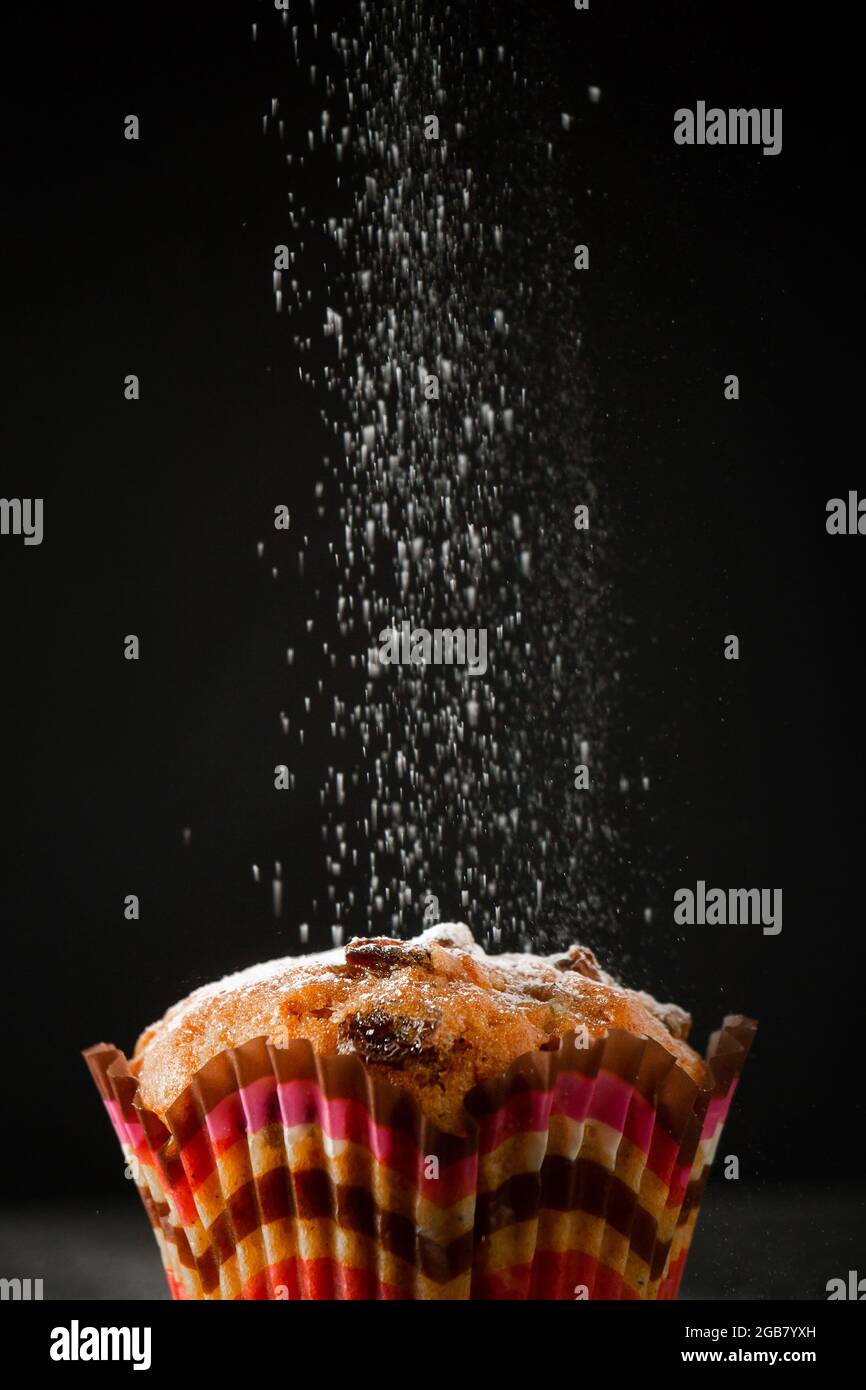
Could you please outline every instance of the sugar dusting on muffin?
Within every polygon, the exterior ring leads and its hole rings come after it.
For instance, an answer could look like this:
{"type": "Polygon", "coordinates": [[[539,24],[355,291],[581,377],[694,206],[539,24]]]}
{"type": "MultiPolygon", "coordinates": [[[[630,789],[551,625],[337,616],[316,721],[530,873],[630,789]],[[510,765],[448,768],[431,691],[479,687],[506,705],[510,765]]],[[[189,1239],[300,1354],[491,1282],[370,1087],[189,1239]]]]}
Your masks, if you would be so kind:
{"type": "Polygon", "coordinates": [[[440,924],[409,940],[360,938],[339,949],[257,965],[193,992],[139,1037],[131,1068],[139,1078],[142,1103],[162,1115],[202,1066],[224,1049],[264,1035],[279,1047],[296,1038],[307,1038],[321,1054],[357,1055],[374,1075],[412,1093],[424,1113],[442,1129],[457,1134],[464,1129],[463,1098],[473,1086],[500,1073],[524,1052],[558,1049],[563,1034],[584,1029],[591,1039],[615,1027],[659,1041],[696,1081],[703,1077],[704,1061],[687,1045],[690,1017],[675,1005],[659,1005],[650,995],[621,987],[600,966],[590,949],[579,945],[549,958],[517,953],[489,957],[463,924],[440,924]]]}

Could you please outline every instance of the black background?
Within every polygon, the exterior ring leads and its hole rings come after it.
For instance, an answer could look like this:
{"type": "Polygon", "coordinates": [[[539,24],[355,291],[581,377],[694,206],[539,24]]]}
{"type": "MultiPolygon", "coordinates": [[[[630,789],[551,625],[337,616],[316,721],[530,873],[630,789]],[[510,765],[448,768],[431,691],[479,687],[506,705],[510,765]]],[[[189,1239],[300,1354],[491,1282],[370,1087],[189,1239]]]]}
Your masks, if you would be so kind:
{"type": "MultiPolygon", "coordinates": [[[[310,607],[315,575],[302,587],[290,578],[302,529],[323,545],[340,524],[315,520],[312,491],[327,444],[316,395],[300,384],[288,320],[273,313],[272,246],[286,237],[288,175],[279,144],[262,136],[262,117],[279,91],[287,120],[317,108],[309,92],[290,89],[286,47],[264,2],[231,5],[43,6],[4,12],[3,329],[2,495],[45,497],[44,545],[0,539],[3,669],[0,775],[3,789],[4,1158],[7,1195],[87,1198],[124,1190],[115,1145],[77,1050],[102,1038],[130,1048],[140,1028],[198,982],[297,947],[297,931],[321,882],[317,794],[328,752],[323,728],[293,760],[298,792],[275,794],[272,767],[283,759],[277,712],[305,692],[304,673],[284,658],[310,607]],[[287,907],[276,923],[267,884],[274,859],[283,861],[287,907]],[[276,538],[271,519],[276,502],[292,507],[293,533],[276,538]],[[141,662],[122,660],[124,634],[141,635],[141,662]],[[141,923],[123,922],[125,894],[141,895],[141,923]],[[141,142],[122,139],[126,113],[141,115],[141,142]],[[123,401],[126,373],[140,374],[142,401],[123,401]]],[[[740,1155],[744,1187],[862,1177],[856,1138],[862,1128],[862,578],[866,539],[826,536],[825,502],[865,485],[861,436],[863,287],[856,65],[837,15],[811,12],[807,29],[787,5],[602,4],[578,16],[566,0],[533,4],[551,73],[579,106],[590,82],[604,94],[579,131],[592,208],[583,231],[593,251],[584,329],[595,376],[600,487],[616,523],[614,580],[635,648],[622,674],[628,746],[648,749],[659,813],[646,869],[664,882],[664,903],[683,884],[783,887],[786,919],[778,939],[748,927],[675,929],[668,918],[622,924],[629,980],[693,1007],[699,1043],[727,1010],[758,1016],[762,1029],[726,1134],[725,1151],[740,1155]],[[748,149],[679,149],[672,141],[673,110],[697,102],[784,108],[784,151],[774,159],[748,149]],[[740,634],[740,663],[721,659],[724,634],[740,634]],[[726,373],[740,374],[742,400],[722,400],[726,373]]],[[[488,7],[492,34],[510,24],[511,6],[488,7]]]]}

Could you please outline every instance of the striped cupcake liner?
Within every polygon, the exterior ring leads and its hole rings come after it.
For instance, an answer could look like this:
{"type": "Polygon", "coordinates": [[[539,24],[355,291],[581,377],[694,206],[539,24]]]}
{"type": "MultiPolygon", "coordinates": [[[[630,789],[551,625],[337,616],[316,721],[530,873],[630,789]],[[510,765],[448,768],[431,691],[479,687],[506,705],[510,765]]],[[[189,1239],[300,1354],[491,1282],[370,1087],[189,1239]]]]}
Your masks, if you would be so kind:
{"type": "Polygon", "coordinates": [[[410,1095],[374,1077],[357,1057],[319,1056],[303,1039],[278,1049],[261,1037],[223,1052],[202,1068],[162,1119],[140,1103],[137,1080],[119,1049],[102,1043],[85,1052],[155,1232],[174,1299],[672,1299],[678,1290],[710,1165],[756,1026],[752,1019],[729,1017],[710,1041],[706,1082],[698,1086],[659,1043],[617,1030],[583,1048],[571,1033],[556,1052],[526,1053],[501,1075],[474,1088],[465,1098],[466,1138],[445,1134],[427,1121],[410,1095]]]}

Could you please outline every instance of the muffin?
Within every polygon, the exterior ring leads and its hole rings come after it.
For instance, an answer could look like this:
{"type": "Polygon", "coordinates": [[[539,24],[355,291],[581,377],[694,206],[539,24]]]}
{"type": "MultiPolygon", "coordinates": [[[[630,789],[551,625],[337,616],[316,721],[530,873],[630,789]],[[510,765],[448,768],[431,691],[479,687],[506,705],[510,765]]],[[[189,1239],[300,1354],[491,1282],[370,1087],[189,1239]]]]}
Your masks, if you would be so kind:
{"type": "Polygon", "coordinates": [[[141,1035],[131,1061],[103,1043],[85,1052],[154,1228],[173,1297],[197,1299],[664,1299],[676,1296],[709,1166],[756,1025],[741,1017],[727,1018],[704,1059],[687,1042],[691,1019],[683,1010],[616,984],[585,946],[547,957],[485,953],[465,926],[445,923],[409,941],[364,937],[337,951],[267,962],[195,991],[141,1035]]]}

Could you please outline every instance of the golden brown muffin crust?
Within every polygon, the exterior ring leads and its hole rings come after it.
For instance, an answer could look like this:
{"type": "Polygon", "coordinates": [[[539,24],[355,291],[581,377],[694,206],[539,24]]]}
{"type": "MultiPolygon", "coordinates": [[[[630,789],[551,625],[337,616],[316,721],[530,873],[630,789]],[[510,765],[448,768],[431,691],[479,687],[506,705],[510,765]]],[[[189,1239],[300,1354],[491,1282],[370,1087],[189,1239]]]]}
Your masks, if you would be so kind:
{"type": "Polygon", "coordinates": [[[319,1054],[357,1054],[375,1076],[411,1093],[425,1114],[442,1129],[456,1134],[464,1131],[463,1098],[473,1086],[502,1072],[523,1052],[556,1049],[563,1034],[585,1028],[593,1038],[615,1027],[657,1040],[697,1082],[704,1077],[704,1061],[686,1044],[690,1017],[674,1005],[659,1005],[650,995],[620,987],[599,966],[592,952],[581,946],[551,957],[512,954],[488,957],[463,924],[441,924],[408,941],[379,938],[355,939],[346,948],[304,957],[289,957],[252,968],[195,991],[139,1037],[131,1067],[139,1078],[142,1103],[162,1115],[202,1066],[224,1049],[263,1035],[280,1047],[297,1038],[307,1038],[319,1054]]]}

